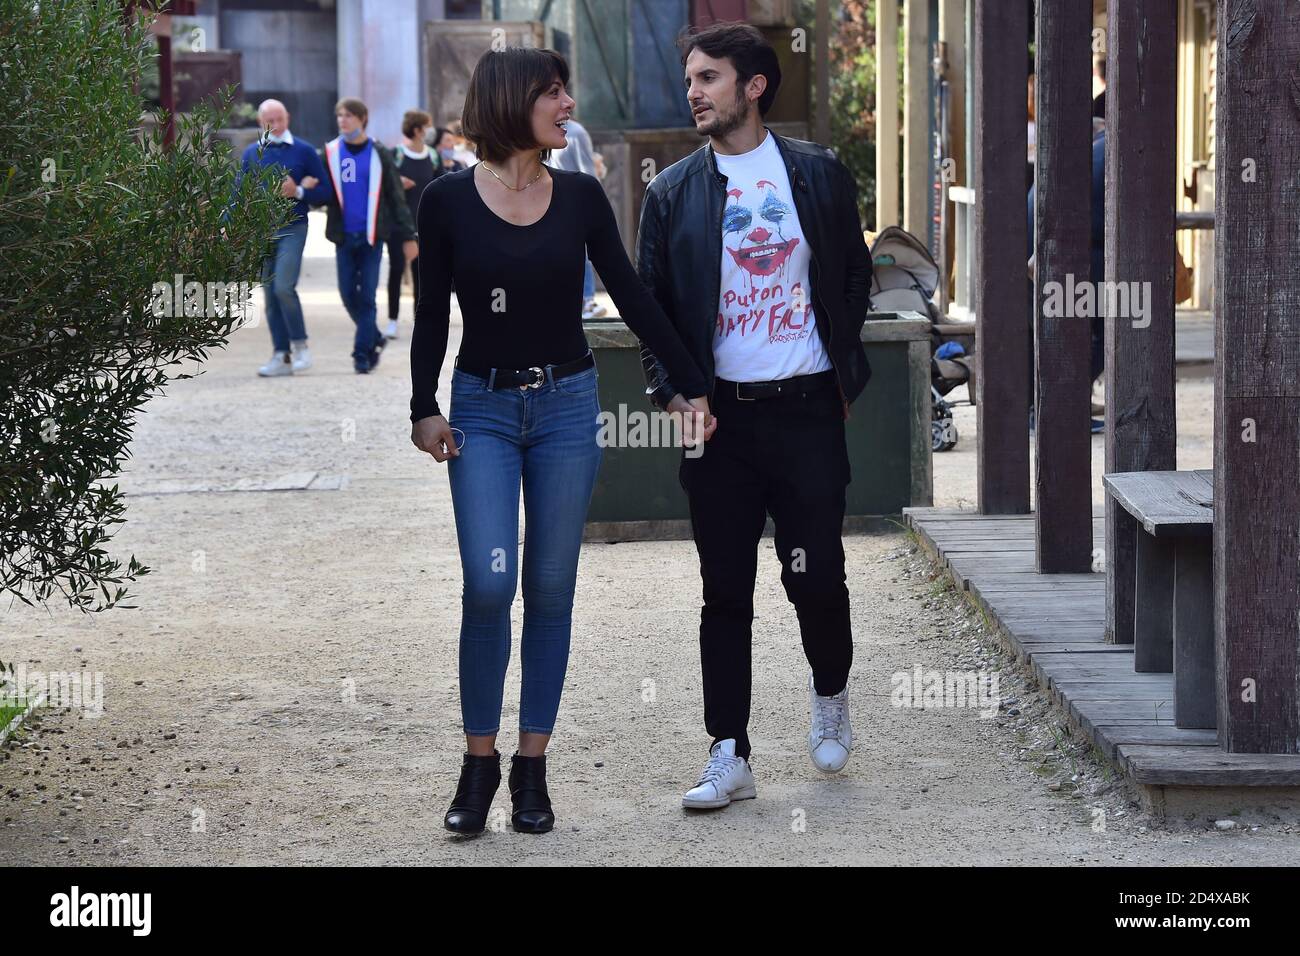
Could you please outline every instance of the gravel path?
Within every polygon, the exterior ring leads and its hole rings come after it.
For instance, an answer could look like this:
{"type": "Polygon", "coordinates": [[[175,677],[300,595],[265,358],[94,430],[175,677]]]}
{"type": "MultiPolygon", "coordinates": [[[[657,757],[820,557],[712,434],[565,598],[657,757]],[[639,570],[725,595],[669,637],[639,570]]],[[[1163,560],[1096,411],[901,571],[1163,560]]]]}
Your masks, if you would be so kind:
{"type": "MultiPolygon", "coordinates": [[[[801,743],[807,728],[806,668],[769,539],[756,593],[754,743],[759,798],[710,815],[687,815],[677,803],[705,758],[697,648],[698,570],[690,542],[590,545],[583,550],[570,671],[550,763],[558,829],[542,838],[499,829],[466,843],[440,829],[462,751],[455,681],[459,575],[449,497],[441,468],[408,445],[407,321],[376,375],[355,376],[348,357],[351,328],[334,294],[332,260],[308,259],[303,284],[317,368],[296,378],[260,381],[252,373],[269,351],[263,327],[241,331],[197,379],[178,384],[142,414],[125,487],[133,496],[114,548],[157,569],[136,586],[138,608],[91,616],[10,606],[1,620],[0,657],[36,669],[103,673],[105,710],[99,718],[48,709],[2,753],[4,825],[0,863],[573,863],[1290,863],[1300,845],[1300,829],[1241,815],[1233,833],[1204,826],[1154,827],[1074,744],[1057,750],[1049,710],[900,532],[846,540],[857,649],[851,687],[858,748],[845,774],[824,779],[811,768],[801,743]],[[891,706],[891,674],[923,668],[996,668],[1006,707],[992,720],[971,709],[920,710],[891,706]],[[235,491],[289,475],[315,472],[308,491],[235,491]]],[[[957,453],[936,460],[940,500],[958,501],[973,488],[973,424],[957,453]]],[[[517,656],[506,693],[508,727],[518,702],[517,656]]],[[[497,824],[510,805],[502,790],[497,824]]]]}

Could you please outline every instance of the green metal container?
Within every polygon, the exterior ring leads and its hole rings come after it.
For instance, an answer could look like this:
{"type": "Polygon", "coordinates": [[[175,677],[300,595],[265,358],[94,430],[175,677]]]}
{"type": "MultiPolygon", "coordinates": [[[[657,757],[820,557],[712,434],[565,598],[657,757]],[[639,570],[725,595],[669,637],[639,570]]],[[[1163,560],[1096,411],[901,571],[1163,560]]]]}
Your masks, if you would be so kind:
{"type": "MultiPolygon", "coordinates": [[[[870,530],[901,514],[903,508],[932,504],[930,361],[930,322],[917,313],[872,313],[863,327],[862,338],[873,373],[867,388],[851,407],[847,433],[852,480],[847,493],[846,531],[870,530]]],[[[603,460],[588,514],[585,540],[613,541],[690,538],[687,500],[677,477],[683,449],[671,446],[673,436],[649,415],[653,410],[646,397],[636,338],[621,321],[586,322],[586,335],[596,357],[604,432],[603,460]]]]}

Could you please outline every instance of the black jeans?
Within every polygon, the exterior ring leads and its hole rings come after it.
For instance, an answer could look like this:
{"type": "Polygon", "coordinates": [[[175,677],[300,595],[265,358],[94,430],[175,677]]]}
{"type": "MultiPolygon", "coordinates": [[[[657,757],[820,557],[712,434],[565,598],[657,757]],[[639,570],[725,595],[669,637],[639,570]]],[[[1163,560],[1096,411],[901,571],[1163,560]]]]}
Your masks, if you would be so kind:
{"type": "Polygon", "coordinates": [[[398,239],[394,230],[394,234],[387,243],[389,261],[388,284],[388,316],[390,320],[399,318],[401,285],[405,267],[409,265],[412,275],[414,299],[418,303],[419,282],[418,256],[406,264],[403,245],[403,241],[398,239]]]}
{"type": "Polygon", "coordinates": [[[835,695],[846,685],[852,660],[852,639],[842,536],[846,489],[850,476],[841,399],[835,387],[811,393],[751,401],[737,400],[734,384],[719,380],[714,398],[719,427],[698,458],[683,458],[678,476],[688,496],[693,533],[700,559],[703,587],[700,638],[706,729],[715,741],[735,737],[738,755],[748,758],[751,685],[751,638],[758,546],[769,513],[775,525],[775,548],[782,565],[781,581],[797,615],[804,652],[812,669],[818,695],[835,695]]]}

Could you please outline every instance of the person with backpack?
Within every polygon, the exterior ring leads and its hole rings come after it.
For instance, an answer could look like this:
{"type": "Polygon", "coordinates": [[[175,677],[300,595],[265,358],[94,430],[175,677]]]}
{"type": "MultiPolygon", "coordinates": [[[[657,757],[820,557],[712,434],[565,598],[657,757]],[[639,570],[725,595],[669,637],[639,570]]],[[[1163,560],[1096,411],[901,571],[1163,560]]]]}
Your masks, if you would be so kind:
{"type": "Polygon", "coordinates": [[[367,374],[377,366],[385,340],[377,325],[376,291],[384,243],[393,235],[403,243],[404,259],[413,261],[418,254],[415,227],[391,153],[367,136],[368,109],[362,100],[350,97],[339,100],[334,111],[340,135],[326,144],[321,157],[330,189],[327,206],[326,237],[336,245],[337,276],[341,298],[356,328],[352,355],[355,373],[367,374]]]}
{"type": "MultiPolygon", "coordinates": [[[[426,144],[425,135],[433,123],[432,117],[424,111],[408,110],[404,115],[402,123],[404,142],[398,146],[393,155],[412,222],[416,221],[420,198],[426,186],[445,171],[442,161],[426,144]]],[[[418,302],[419,290],[419,273],[417,260],[406,261],[401,236],[395,232],[388,239],[389,272],[388,277],[388,325],[384,333],[385,339],[395,339],[397,335],[402,280],[408,266],[412,276],[414,299],[418,302]]]]}

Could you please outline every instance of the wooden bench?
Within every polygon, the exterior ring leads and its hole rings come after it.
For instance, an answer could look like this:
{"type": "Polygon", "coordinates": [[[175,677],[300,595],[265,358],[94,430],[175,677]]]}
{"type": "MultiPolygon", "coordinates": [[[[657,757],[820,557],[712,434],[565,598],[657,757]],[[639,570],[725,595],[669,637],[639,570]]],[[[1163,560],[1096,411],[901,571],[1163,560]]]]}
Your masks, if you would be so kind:
{"type": "Polygon", "coordinates": [[[1173,672],[1175,693],[1175,725],[1180,728],[1216,728],[1214,615],[1212,569],[1213,471],[1194,471],[1156,471],[1117,473],[1104,476],[1104,486],[1121,509],[1120,534],[1128,523],[1134,527],[1136,550],[1134,669],[1139,672],[1173,672]]]}

